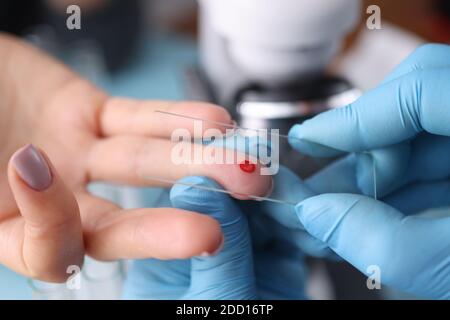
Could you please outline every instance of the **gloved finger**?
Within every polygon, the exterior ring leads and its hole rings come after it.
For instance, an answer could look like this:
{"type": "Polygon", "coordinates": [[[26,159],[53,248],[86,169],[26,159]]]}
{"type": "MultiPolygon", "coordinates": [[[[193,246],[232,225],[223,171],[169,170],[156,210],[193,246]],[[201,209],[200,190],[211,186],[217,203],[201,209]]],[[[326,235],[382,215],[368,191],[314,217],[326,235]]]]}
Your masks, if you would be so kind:
{"type": "MultiPolygon", "coordinates": [[[[449,58],[450,52],[450,48],[448,45],[438,44],[425,44],[418,48],[386,77],[382,83],[384,84],[399,78],[409,73],[417,70],[433,68],[449,68],[450,66],[449,58]]],[[[319,144],[311,142],[306,144],[301,148],[308,154],[314,153],[321,156],[335,156],[341,154],[341,151],[340,151],[328,146],[323,146],[319,144]]]]}
{"type": "MultiPolygon", "coordinates": [[[[382,83],[386,83],[401,77],[412,71],[430,68],[450,68],[450,63],[448,58],[450,54],[450,46],[439,44],[427,44],[420,47],[416,50],[395,69],[382,83]]],[[[402,159],[401,148],[390,147],[388,151],[383,151],[383,157],[388,158],[392,158],[393,161],[384,161],[379,165],[382,172],[391,171],[395,172],[395,170],[388,170],[396,168],[392,166],[383,166],[383,162],[399,164],[401,159],[396,158],[397,155],[402,159]]],[[[389,184],[397,179],[396,177],[392,177],[392,179],[383,180],[379,178],[379,191],[380,195],[385,194],[387,191],[386,183],[389,184]]],[[[365,186],[371,185],[370,179],[366,182],[363,177],[358,177],[360,187],[366,195],[372,195],[365,186]]],[[[360,164],[360,171],[364,171],[365,167],[364,160],[360,164]]],[[[394,174],[398,176],[400,172],[394,174]]],[[[406,145],[409,142],[405,142],[406,145]]]]}
{"type": "Polygon", "coordinates": [[[430,271],[437,273],[429,277],[429,281],[421,283],[416,277],[423,275],[423,265],[430,265],[430,259],[434,261],[448,261],[448,255],[450,243],[447,232],[450,225],[450,217],[431,219],[412,216],[406,217],[397,210],[386,204],[364,196],[349,194],[326,194],[308,199],[297,205],[296,210],[299,218],[308,232],[329,245],[332,250],[364,273],[369,273],[369,266],[376,266],[382,271],[382,283],[407,291],[428,296],[437,296],[448,295],[449,281],[448,268],[436,268],[430,267],[430,271]],[[443,286],[442,281],[447,282],[443,286]]]}
{"type": "Polygon", "coordinates": [[[305,200],[297,205],[296,210],[298,217],[310,234],[324,242],[339,255],[360,269],[365,269],[364,261],[376,261],[381,258],[373,255],[380,252],[386,241],[392,240],[390,234],[394,233],[396,228],[403,218],[401,213],[387,205],[370,198],[364,196],[348,194],[324,194],[305,200]]]}
{"type": "Polygon", "coordinates": [[[414,137],[423,130],[433,134],[450,136],[450,127],[446,121],[450,116],[450,108],[447,104],[450,98],[450,84],[447,80],[450,76],[450,68],[443,69],[430,69],[411,72],[399,78],[384,84],[365,94],[352,104],[320,114],[314,118],[292,128],[289,134],[292,138],[290,142],[293,147],[314,156],[319,156],[323,154],[322,150],[314,149],[314,145],[318,144],[322,146],[347,152],[359,152],[393,145],[414,137]]]}
{"type": "Polygon", "coordinates": [[[450,48],[448,45],[440,44],[426,44],[421,46],[412,53],[385,78],[383,84],[403,76],[408,73],[417,70],[425,69],[430,68],[450,68],[450,62],[449,58],[450,54],[450,48]]]}
{"type": "MultiPolygon", "coordinates": [[[[188,299],[249,299],[256,298],[256,293],[251,242],[246,218],[234,202],[227,195],[217,192],[201,190],[185,185],[176,185],[172,188],[170,196],[173,206],[187,210],[192,210],[206,214],[218,220],[221,225],[224,236],[224,242],[222,250],[215,255],[195,257],[191,261],[191,282],[189,290],[184,297],[188,299]]],[[[185,184],[216,188],[222,188],[218,184],[204,177],[188,177],[181,180],[185,184]]]]}
{"type": "Polygon", "coordinates": [[[124,299],[142,299],[173,300],[178,299],[184,295],[189,288],[190,280],[190,260],[168,260],[168,261],[153,259],[147,259],[143,260],[135,260],[128,271],[124,285],[123,296],[124,299]]]}
{"type": "Polygon", "coordinates": [[[71,191],[66,187],[48,158],[43,152],[31,145],[27,145],[16,152],[11,158],[8,168],[8,181],[21,215],[4,221],[0,225],[0,235],[2,239],[0,249],[0,262],[5,264],[14,270],[33,278],[53,282],[63,282],[68,278],[67,268],[72,265],[82,267],[85,252],[80,213],[77,202],[71,191]]]}

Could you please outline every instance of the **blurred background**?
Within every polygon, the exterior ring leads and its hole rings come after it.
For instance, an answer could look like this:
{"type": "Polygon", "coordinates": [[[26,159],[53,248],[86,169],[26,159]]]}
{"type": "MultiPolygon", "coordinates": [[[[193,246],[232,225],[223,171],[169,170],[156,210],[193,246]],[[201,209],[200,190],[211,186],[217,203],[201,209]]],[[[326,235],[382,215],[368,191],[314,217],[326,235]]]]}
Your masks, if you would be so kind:
{"type": "MultiPolygon", "coordinates": [[[[0,2],[0,30],[17,35],[44,49],[67,64],[111,94],[144,99],[198,99],[223,104],[243,123],[267,126],[279,125],[280,119],[264,119],[263,123],[247,117],[245,111],[254,107],[250,102],[295,102],[297,112],[299,101],[314,99],[317,110],[307,114],[303,112],[283,121],[281,126],[288,128],[293,122],[300,121],[333,106],[328,104],[337,93],[342,104],[348,99],[355,99],[358,93],[367,90],[379,83],[388,72],[423,42],[450,43],[450,0],[364,0],[361,7],[355,7],[358,13],[351,27],[346,29],[339,47],[320,72],[320,76],[309,77],[306,85],[303,74],[296,74],[297,83],[274,85],[264,80],[258,83],[254,76],[244,73],[239,79],[229,78],[211,63],[222,64],[208,48],[209,27],[202,20],[196,0],[38,0],[34,1],[4,0],[0,2]],[[66,26],[66,7],[72,4],[80,5],[81,13],[81,30],[68,30],[66,26]],[[369,30],[366,26],[368,5],[377,5],[381,8],[382,30],[369,30]],[[218,86],[216,76],[223,85],[218,86]],[[325,90],[316,90],[317,86],[325,90]]],[[[312,271],[308,292],[313,299],[386,298],[406,298],[402,294],[386,290],[382,292],[368,292],[362,275],[349,266],[310,259],[312,271]]],[[[30,281],[0,266],[0,299],[44,299],[53,298],[70,299],[75,298],[61,287],[30,281]]],[[[123,262],[104,264],[89,260],[83,276],[92,283],[101,283],[89,292],[82,293],[78,298],[119,298],[121,285],[125,276],[127,263],[123,262]],[[108,276],[105,284],[104,274],[108,276]]],[[[92,186],[92,191],[117,202],[126,207],[150,206],[164,197],[164,190],[138,189],[97,184],[92,186]]],[[[322,35],[317,29],[317,36],[322,35]]]]}

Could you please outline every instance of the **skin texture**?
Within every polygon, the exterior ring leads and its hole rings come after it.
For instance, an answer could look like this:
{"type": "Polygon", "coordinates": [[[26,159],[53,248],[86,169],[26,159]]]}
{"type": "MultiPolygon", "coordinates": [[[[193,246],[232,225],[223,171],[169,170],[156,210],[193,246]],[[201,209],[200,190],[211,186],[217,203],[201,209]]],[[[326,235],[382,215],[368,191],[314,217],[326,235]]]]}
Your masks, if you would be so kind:
{"type": "MultiPolygon", "coordinates": [[[[271,177],[243,173],[237,165],[173,165],[170,160],[170,153],[173,143],[168,139],[172,130],[181,127],[193,131],[192,122],[181,118],[168,119],[153,110],[163,110],[224,123],[231,123],[231,118],[223,108],[205,103],[156,101],[138,101],[125,98],[110,97],[56,61],[28,45],[4,34],[0,34],[0,186],[0,262],[18,272],[34,278],[58,282],[66,280],[66,267],[72,264],[81,265],[85,253],[102,260],[143,258],[173,259],[190,257],[217,250],[222,240],[221,226],[211,217],[180,209],[170,208],[123,210],[114,204],[90,195],[85,188],[90,181],[103,181],[141,186],[162,186],[144,178],[144,174],[175,180],[187,175],[200,175],[210,177],[237,194],[265,195],[271,187],[271,177]],[[53,178],[51,187],[39,192],[29,187],[19,176],[10,160],[17,150],[30,143],[35,145],[48,162],[53,178]]],[[[205,123],[204,130],[212,127],[205,123]]]]}

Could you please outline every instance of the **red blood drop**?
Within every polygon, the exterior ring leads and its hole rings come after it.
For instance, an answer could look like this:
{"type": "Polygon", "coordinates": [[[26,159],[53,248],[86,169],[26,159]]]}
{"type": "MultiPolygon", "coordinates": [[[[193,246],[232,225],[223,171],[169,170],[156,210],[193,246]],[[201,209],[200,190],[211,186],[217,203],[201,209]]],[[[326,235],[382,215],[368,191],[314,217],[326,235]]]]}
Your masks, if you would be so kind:
{"type": "Polygon", "coordinates": [[[256,165],[247,160],[246,160],[239,165],[241,170],[247,173],[253,173],[256,169],[256,165]]]}

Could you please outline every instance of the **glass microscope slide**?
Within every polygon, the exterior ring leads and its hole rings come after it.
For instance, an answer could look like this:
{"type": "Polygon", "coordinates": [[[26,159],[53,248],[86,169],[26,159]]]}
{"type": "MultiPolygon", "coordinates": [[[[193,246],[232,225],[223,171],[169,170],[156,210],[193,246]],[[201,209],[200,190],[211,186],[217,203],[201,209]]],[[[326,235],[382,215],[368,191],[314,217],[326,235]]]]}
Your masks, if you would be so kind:
{"type": "MultiPolygon", "coordinates": [[[[282,167],[286,152],[290,152],[288,156],[296,156],[295,162],[301,170],[296,170],[288,174],[289,184],[302,184],[309,179],[321,174],[321,171],[332,170],[332,166],[341,159],[324,159],[314,158],[304,154],[299,154],[296,150],[286,151],[286,146],[290,147],[288,140],[296,139],[279,133],[279,130],[244,128],[231,124],[222,123],[164,111],[155,111],[160,116],[172,118],[182,118],[188,121],[186,127],[174,130],[170,138],[172,145],[171,160],[175,166],[169,176],[157,173],[153,170],[147,170],[148,166],[144,165],[137,165],[137,175],[142,179],[148,181],[150,186],[165,187],[171,187],[177,184],[207,191],[224,193],[236,198],[245,200],[264,201],[293,206],[312,194],[298,194],[298,198],[292,198],[292,194],[287,197],[276,191],[267,197],[245,192],[252,179],[260,179],[261,183],[274,178],[277,189],[277,180],[282,181],[281,174],[286,174],[286,169],[282,167]],[[232,176],[226,183],[217,182],[225,188],[217,188],[195,184],[180,180],[181,176],[177,173],[176,166],[189,166],[189,176],[206,176],[214,170],[229,171],[232,176]],[[206,122],[208,130],[201,128],[206,122]],[[237,184],[235,179],[239,179],[242,184],[237,184]]],[[[339,193],[341,188],[343,193],[348,193],[348,182],[342,183],[344,179],[355,179],[355,177],[335,176],[325,173],[321,182],[322,193],[339,193]]],[[[373,192],[375,199],[377,194],[375,161],[372,169],[374,188],[373,192]]],[[[306,190],[306,187],[298,190],[306,190]]]]}

